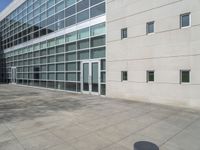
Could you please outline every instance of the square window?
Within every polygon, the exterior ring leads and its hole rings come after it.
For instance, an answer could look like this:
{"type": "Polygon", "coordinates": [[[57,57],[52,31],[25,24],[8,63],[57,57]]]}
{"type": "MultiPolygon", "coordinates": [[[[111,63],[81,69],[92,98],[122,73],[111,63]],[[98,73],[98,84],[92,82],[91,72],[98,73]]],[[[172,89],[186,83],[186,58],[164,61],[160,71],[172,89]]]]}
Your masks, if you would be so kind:
{"type": "Polygon", "coordinates": [[[190,13],[186,13],[181,15],[180,16],[180,27],[182,28],[191,26],[190,25],[190,13]]]}
{"type": "Polygon", "coordinates": [[[154,82],[154,71],[147,71],[147,82],[154,82]]]}
{"type": "Polygon", "coordinates": [[[154,33],[154,21],[150,21],[152,22],[148,22],[146,25],[146,32],[147,34],[154,33]]]}
{"type": "Polygon", "coordinates": [[[127,28],[123,28],[122,30],[121,28],[121,39],[123,39],[128,37],[127,28]]]}
{"type": "Polygon", "coordinates": [[[190,81],[190,70],[181,70],[180,73],[180,83],[189,83],[190,81]]]}
{"type": "Polygon", "coordinates": [[[128,72],[126,71],[122,71],[121,74],[121,81],[127,81],[128,79],[128,72]]]}

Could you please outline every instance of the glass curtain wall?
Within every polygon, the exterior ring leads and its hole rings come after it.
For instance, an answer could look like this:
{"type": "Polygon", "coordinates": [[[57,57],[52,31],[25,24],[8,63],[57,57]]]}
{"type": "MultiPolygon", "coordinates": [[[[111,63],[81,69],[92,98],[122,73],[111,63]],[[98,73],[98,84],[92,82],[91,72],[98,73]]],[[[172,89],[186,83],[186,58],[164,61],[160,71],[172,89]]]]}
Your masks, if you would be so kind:
{"type": "Polygon", "coordinates": [[[8,16],[0,22],[0,30],[2,34],[2,48],[4,49],[9,48],[14,46],[31,40],[48,34],[53,32],[76,24],[104,14],[105,14],[105,0],[26,0],[25,2],[8,16]]]}
{"type": "Polygon", "coordinates": [[[100,75],[101,83],[101,94],[104,95],[106,86],[105,81],[105,62],[105,55],[106,51],[105,42],[105,23],[102,23],[86,28],[58,37],[45,41],[43,41],[37,44],[18,49],[14,51],[6,53],[6,61],[8,76],[9,74],[9,81],[11,77],[11,67],[15,66],[17,69],[17,83],[20,84],[34,86],[39,86],[44,87],[64,90],[76,92],[81,92],[81,70],[80,66],[82,61],[91,59],[92,60],[96,59],[100,60],[101,64],[100,75]]]}

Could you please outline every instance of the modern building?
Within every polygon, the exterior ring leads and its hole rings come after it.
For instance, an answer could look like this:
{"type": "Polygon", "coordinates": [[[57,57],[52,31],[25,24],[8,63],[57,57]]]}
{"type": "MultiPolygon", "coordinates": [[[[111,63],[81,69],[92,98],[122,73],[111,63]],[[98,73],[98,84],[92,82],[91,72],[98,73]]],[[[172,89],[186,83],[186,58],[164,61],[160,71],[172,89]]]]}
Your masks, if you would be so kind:
{"type": "Polygon", "coordinates": [[[79,92],[105,95],[106,84],[105,83],[105,52],[106,54],[105,39],[106,35],[105,28],[105,23],[106,19],[105,12],[105,0],[22,0],[14,0],[1,14],[0,18],[1,43],[4,53],[6,61],[6,82],[32,86],[36,86],[64,90],[74,92],[79,92]]]}
{"type": "Polygon", "coordinates": [[[35,86],[88,94],[105,95],[109,97],[120,98],[157,103],[179,106],[194,107],[200,108],[200,18],[200,0],[106,0],[14,0],[0,15],[1,49],[2,55],[2,79],[7,82],[29,86],[35,86]]]}

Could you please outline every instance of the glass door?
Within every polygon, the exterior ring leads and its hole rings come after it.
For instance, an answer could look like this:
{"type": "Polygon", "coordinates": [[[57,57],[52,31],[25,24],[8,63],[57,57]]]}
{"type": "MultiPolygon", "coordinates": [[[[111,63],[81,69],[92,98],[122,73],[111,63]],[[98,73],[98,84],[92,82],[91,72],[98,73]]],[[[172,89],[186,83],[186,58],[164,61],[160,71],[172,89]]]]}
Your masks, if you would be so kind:
{"type": "Polygon", "coordinates": [[[82,75],[81,80],[81,85],[82,93],[98,95],[100,94],[100,62],[98,61],[84,61],[86,62],[82,62],[81,69],[82,67],[81,72],[82,75]]]}
{"type": "Polygon", "coordinates": [[[16,71],[16,67],[11,67],[11,83],[16,83],[16,74],[17,76],[16,71]]]}

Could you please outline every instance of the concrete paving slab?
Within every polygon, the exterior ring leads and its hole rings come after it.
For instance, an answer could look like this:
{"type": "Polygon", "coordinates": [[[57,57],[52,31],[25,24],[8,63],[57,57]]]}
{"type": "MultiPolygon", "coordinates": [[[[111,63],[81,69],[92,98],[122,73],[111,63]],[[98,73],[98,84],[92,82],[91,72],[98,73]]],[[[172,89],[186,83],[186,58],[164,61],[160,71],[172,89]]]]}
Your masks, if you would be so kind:
{"type": "Polygon", "coordinates": [[[198,110],[153,104],[144,103],[135,101],[130,101],[122,99],[114,99],[105,97],[76,94],[58,91],[25,87],[14,85],[0,85],[0,150],[115,150],[132,150],[134,143],[141,140],[147,140],[155,143],[159,146],[161,150],[186,150],[200,150],[200,111],[198,110]]]}

